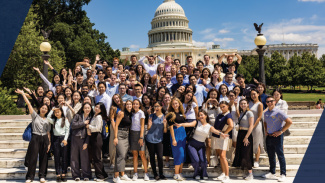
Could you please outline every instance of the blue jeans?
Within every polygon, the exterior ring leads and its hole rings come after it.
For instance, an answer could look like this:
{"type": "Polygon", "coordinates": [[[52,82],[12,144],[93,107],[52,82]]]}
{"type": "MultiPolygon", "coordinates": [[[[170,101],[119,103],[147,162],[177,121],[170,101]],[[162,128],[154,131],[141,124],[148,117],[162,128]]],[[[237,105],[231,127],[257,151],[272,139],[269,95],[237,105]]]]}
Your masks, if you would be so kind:
{"type": "Polygon", "coordinates": [[[275,153],[277,154],[279,161],[280,165],[280,169],[281,175],[286,175],[286,164],[283,149],[283,134],[277,137],[267,136],[266,139],[267,155],[268,153],[270,168],[270,172],[273,174],[275,174],[276,166],[276,158],[275,153]]]}

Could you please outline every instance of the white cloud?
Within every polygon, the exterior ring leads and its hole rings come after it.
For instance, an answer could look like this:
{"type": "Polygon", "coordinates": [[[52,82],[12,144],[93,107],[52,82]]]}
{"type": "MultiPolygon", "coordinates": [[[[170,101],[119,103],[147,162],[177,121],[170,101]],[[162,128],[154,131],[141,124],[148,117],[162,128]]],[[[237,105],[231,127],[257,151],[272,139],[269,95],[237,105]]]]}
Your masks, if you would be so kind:
{"type": "Polygon", "coordinates": [[[222,34],[229,33],[229,30],[224,29],[220,29],[222,30],[218,30],[220,31],[218,32],[222,34]]]}
{"type": "Polygon", "coordinates": [[[202,31],[200,31],[200,34],[207,34],[212,32],[214,30],[212,28],[208,28],[202,31]]]}
{"type": "Polygon", "coordinates": [[[315,14],[309,19],[314,20],[318,19],[318,16],[315,14]]]}
{"type": "Polygon", "coordinates": [[[317,3],[325,2],[325,0],[299,0],[297,1],[306,2],[319,2],[317,3]]]}
{"type": "Polygon", "coordinates": [[[232,38],[216,38],[212,41],[221,42],[225,42],[234,41],[234,39],[232,38]]]}
{"type": "Polygon", "coordinates": [[[195,46],[200,47],[204,47],[208,48],[208,49],[212,47],[212,45],[216,44],[213,42],[203,42],[192,40],[194,41],[192,41],[195,46]]]}
{"type": "Polygon", "coordinates": [[[271,34],[269,37],[270,41],[283,41],[288,43],[289,42],[310,42],[314,41],[312,39],[313,37],[308,35],[296,34],[292,33],[286,34],[281,34],[275,33],[277,34],[271,34]]]}
{"type": "Polygon", "coordinates": [[[132,45],[134,44],[130,45],[130,48],[133,49],[137,49],[141,46],[137,45],[132,45]]]}

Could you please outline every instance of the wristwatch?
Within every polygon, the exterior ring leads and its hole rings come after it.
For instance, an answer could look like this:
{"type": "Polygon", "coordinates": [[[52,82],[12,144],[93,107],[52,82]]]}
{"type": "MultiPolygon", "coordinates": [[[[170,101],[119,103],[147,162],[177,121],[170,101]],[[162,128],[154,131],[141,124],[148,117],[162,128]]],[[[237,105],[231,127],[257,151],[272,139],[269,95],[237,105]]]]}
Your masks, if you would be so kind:
{"type": "Polygon", "coordinates": [[[140,139],[144,139],[144,137],[140,137],[140,139]]]}

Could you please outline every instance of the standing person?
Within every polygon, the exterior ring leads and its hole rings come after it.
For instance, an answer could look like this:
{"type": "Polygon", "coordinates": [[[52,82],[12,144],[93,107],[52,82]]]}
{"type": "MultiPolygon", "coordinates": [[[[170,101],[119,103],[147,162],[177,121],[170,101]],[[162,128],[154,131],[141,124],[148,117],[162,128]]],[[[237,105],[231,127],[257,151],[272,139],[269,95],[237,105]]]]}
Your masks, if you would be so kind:
{"type": "Polygon", "coordinates": [[[184,81],[184,77],[183,74],[179,73],[176,75],[177,83],[173,84],[171,88],[172,94],[176,94],[175,93],[178,89],[180,87],[185,85],[183,81],[184,81]]]}
{"type": "MultiPolygon", "coordinates": [[[[163,135],[163,156],[165,156],[165,168],[169,168],[170,166],[169,161],[169,157],[172,157],[172,152],[170,140],[170,131],[167,127],[167,133],[166,131],[163,135]]],[[[171,95],[168,93],[166,93],[163,98],[162,105],[162,110],[165,116],[166,115],[168,114],[168,110],[171,100],[171,95]]]]}
{"type": "Polygon", "coordinates": [[[210,71],[212,73],[214,69],[214,67],[211,63],[210,65],[210,56],[206,54],[205,56],[204,54],[204,68],[208,68],[210,71]]]}
{"type": "Polygon", "coordinates": [[[175,170],[175,174],[173,178],[179,181],[184,180],[180,173],[182,173],[183,164],[185,161],[185,157],[186,149],[185,151],[186,141],[186,135],[185,126],[190,127],[194,127],[196,123],[196,120],[192,123],[187,123],[185,122],[185,118],[184,109],[180,100],[179,99],[174,97],[172,99],[168,109],[168,113],[166,116],[170,130],[171,137],[172,151],[174,159],[175,170]],[[183,123],[187,125],[181,126],[179,125],[183,123]]]}
{"type": "Polygon", "coordinates": [[[155,84],[152,84],[152,80],[150,74],[148,73],[144,73],[143,77],[142,78],[140,83],[141,83],[143,87],[142,92],[143,94],[147,93],[149,95],[153,96],[155,92],[156,86],[155,84]]]}
{"type": "MultiPolygon", "coordinates": [[[[136,62],[137,64],[137,57],[135,55],[131,55],[130,59],[131,63],[130,65],[126,66],[125,67],[126,70],[130,70],[130,68],[134,68],[135,69],[137,65],[136,62]]],[[[127,57],[126,57],[124,65],[125,65],[127,61],[127,57]]]]}
{"type": "Polygon", "coordinates": [[[204,86],[200,85],[197,84],[197,80],[195,76],[194,75],[190,75],[192,76],[189,76],[190,84],[195,85],[196,90],[194,95],[196,98],[197,103],[199,108],[203,107],[202,106],[203,100],[204,102],[204,97],[208,96],[207,95],[207,90],[204,86]]]}
{"type": "Polygon", "coordinates": [[[148,171],[147,165],[148,166],[146,157],[145,156],[145,145],[144,141],[145,121],[145,115],[143,111],[141,109],[141,102],[137,99],[136,98],[133,102],[132,109],[133,107],[132,123],[130,131],[130,150],[132,151],[133,157],[134,174],[132,178],[135,182],[138,178],[137,167],[138,169],[138,155],[140,154],[145,173],[144,176],[144,180],[147,181],[149,180],[148,171]]]}
{"type": "Polygon", "coordinates": [[[118,94],[118,88],[119,84],[117,82],[116,84],[117,76],[115,73],[112,73],[110,78],[110,82],[111,83],[107,84],[106,88],[106,92],[109,97],[111,97],[115,94],[118,94]]]}
{"type": "Polygon", "coordinates": [[[149,152],[151,165],[155,180],[166,179],[164,175],[163,174],[163,143],[162,145],[163,138],[163,134],[167,132],[167,122],[165,118],[165,116],[162,112],[162,105],[159,101],[154,104],[154,112],[156,113],[150,114],[148,122],[148,132],[146,136],[146,143],[149,152]],[[159,171],[159,176],[158,176],[156,168],[155,154],[157,156],[159,171]]]}
{"type": "Polygon", "coordinates": [[[156,96],[156,101],[157,101],[161,102],[165,94],[169,92],[169,90],[165,87],[160,87],[157,89],[156,96]]]}
{"type": "Polygon", "coordinates": [[[110,134],[109,141],[109,146],[110,164],[110,168],[113,169],[114,169],[115,163],[116,148],[114,144],[114,137],[116,137],[112,134],[114,134],[116,129],[115,130],[116,125],[115,124],[118,113],[122,108],[123,110],[123,102],[121,97],[119,94],[115,94],[112,98],[112,105],[110,109],[109,116],[109,129],[111,136],[110,134]]]}
{"type": "Polygon", "coordinates": [[[257,90],[259,93],[261,100],[261,101],[263,105],[263,106],[264,111],[267,107],[266,103],[266,99],[268,96],[266,94],[266,85],[265,87],[264,83],[258,83],[257,86],[257,90]]]}
{"type": "Polygon", "coordinates": [[[202,73],[200,77],[202,78],[199,82],[198,84],[204,84],[206,86],[207,84],[208,86],[211,81],[211,73],[209,69],[208,68],[204,68],[202,71],[202,73]]]}
{"type": "MultiPolygon", "coordinates": [[[[151,77],[155,75],[157,71],[157,68],[158,64],[154,64],[155,60],[156,57],[152,56],[145,56],[139,59],[141,60],[137,61],[140,62],[138,63],[144,66],[144,68],[147,72],[148,73],[149,73],[151,77]],[[149,64],[144,63],[144,60],[146,57],[147,59],[149,63],[149,64]]],[[[162,60],[160,60],[160,63],[164,63],[164,61],[162,60]]]]}
{"type": "MultiPolygon", "coordinates": [[[[207,112],[207,114],[209,118],[208,123],[212,126],[214,126],[216,117],[221,113],[219,106],[219,103],[217,99],[218,97],[218,91],[215,89],[211,89],[208,93],[207,97],[204,103],[203,104],[202,109],[207,112]]],[[[208,165],[209,166],[212,164],[210,160],[211,154],[211,142],[212,134],[211,132],[206,140],[206,153],[208,165]]]]}
{"type": "Polygon", "coordinates": [[[233,82],[233,73],[227,72],[224,78],[224,81],[220,82],[216,87],[217,90],[219,90],[220,85],[225,84],[228,88],[228,90],[234,90],[232,89],[236,86],[233,82]]]}
{"type": "Polygon", "coordinates": [[[137,84],[133,86],[135,87],[134,88],[135,96],[133,96],[133,100],[138,99],[140,101],[142,101],[142,95],[143,97],[142,92],[142,90],[143,88],[141,84],[137,84]]]}
{"type": "Polygon", "coordinates": [[[246,99],[242,99],[239,103],[239,110],[237,110],[237,114],[240,116],[238,122],[239,120],[239,129],[237,139],[236,149],[235,156],[233,164],[234,167],[241,167],[243,171],[245,168],[248,170],[248,174],[245,178],[245,180],[252,180],[253,178],[252,168],[253,164],[253,140],[252,133],[254,126],[254,114],[250,111],[249,110],[248,106],[248,102],[246,99]]]}
{"type": "MultiPolygon", "coordinates": [[[[226,157],[226,153],[229,149],[229,138],[220,138],[220,135],[214,134],[211,135],[216,139],[211,141],[215,143],[213,143],[211,148],[216,149],[216,154],[220,157],[220,161],[222,172],[222,173],[218,178],[220,181],[221,179],[223,183],[225,182],[229,182],[229,170],[228,163],[226,157]]],[[[231,112],[230,114],[231,106],[225,101],[223,101],[219,103],[220,110],[223,112],[217,116],[214,126],[215,129],[222,131],[222,133],[226,134],[230,133],[229,137],[232,138],[233,121],[232,119],[231,112]]]]}
{"type": "Polygon", "coordinates": [[[72,128],[71,135],[71,170],[72,176],[75,181],[80,181],[81,175],[80,168],[82,169],[82,173],[84,180],[85,181],[89,181],[91,178],[91,169],[89,159],[88,147],[89,141],[89,137],[87,134],[86,124],[87,126],[91,120],[93,116],[93,111],[90,103],[85,103],[79,111],[74,117],[71,123],[71,130],[72,128]]]}
{"type": "Polygon", "coordinates": [[[233,127],[232,134],[232,140],[231,138],[232,143],[232,147],[230,147],[228,152],[227,153],[227,159],[231,161],[228,162],[232,163],[234,158],[236,145],[237,140],[238,130],[235,128],[238,124],[238,119],[239,117],[236,111],[237,111],[237,102],[235,101],[236,97],[235,92],[232,90],[228,92],[229,104],[230,107],[231,105],[231,112],[233,123],[234,129],[233,127]]]}
{"type": "Polygon", "coordinates": [[[145,71],[142,65],[137,65],[136,68],[135,72],[136,74],[136,80],[140,82],[142,79],[145,72],[145,71]]]}
{"type": "Polygon", "coordinates": [[[131,179],[125,173],[126,158],[129,146],[129,130],[131,126],[132,122],[132,101],[128,100],[125,104],[124,110],[119,111],[117,117],[115,125],[114,138],[114,144],[116,147],[116,157],[114,171],[114,175],[113,182],[117,183],[121,183],[121,180],[130,181],[131,179]],[[121,173],[121,177],[119,177],[119,173],[121,173]]]}
{"type": "Polygon", "coordinates": [[[234,53],[230,55],[229,55],[225,53],[226,54],[224,54],[218,59],[218,63],[220,64],[222,68],[224,73],[230,72],[228,70],[229,65],[233,63],[233,57],[237,57],[237,61],[234,63],[236,67],[235,75],[236,73],[237,75],[237,71],[240,64],[241,64],[242,58],[239,54],[235,53],[234,53]],[[227,60],[227,64],[226,65],[223,61],[223,59],[225,56],[227,60]]]}
{"type": "Polygon", "coordinates": [[[66,117],[65,118],[64,113],[62,107],[58,107],[60,108],[54,108],[52,109],[53,113],[49,113],[47,117],[49,123],[53,125],[53,145],[55,165],[56,173],[57,177],[56,178],[57,183],[62,181],[65,182],[68,180],[66,179],[67,167],[68,163],[67,162],[68,159],[67,142],[69,135],[70,127],[70,123],[66,117]],[[62,163],[60,163],[60,158],[62,158],[62,163]],[[60,174],[60,171],[62,167],[62,174],[60,174]]]}
{"type": "Polygon", "coordinates": [[[250,100],[250,92],[251,90],[256,88],[256,85],[254,84],[247,84],[245,83],[245,79],[244,75],[240,74],[237,74],[236,77],[237,82],[240,86],[241,94],[242,96],[246,97],[246,99],[250,100]]]}
{"type": "Polygon", "coordinates": [[[208,115],[205,111],[201,109],[199,112],[199,120],[193,136],[190,140],[189,138],[188,147],[188,151],[192,164],[194,168],[194,173],[193,178],[198,180],[201,179],[208,179],[207,168],[207,162],[205,154],[206,154],[205,150],[205,143],[204,143],[206,139],[209,135],[211,133],[217,134],[224,138],[228,137],[229,135],[224,134],[220,131],[222,130],[217,130],[212,126],[208,123],[209,119],[208,115]]]}
{"type": "Polygon", "coordinates": [[[260,99],[258,91],[256,89],[252,89],[250,95],[251,100],[249,103],[249,109],[253,112],[254,116],[254,128],[252,133],[254,145],[253,143],[253,151],[255,155],[255,159],[254,166],[255,168],[259,167],[259,158],[261,153],[264,153],[263,127],[261,126],[263,126],[261,122],[263,113],[263,105],[260,101],[260,99]]]}
{"type": "Polygon", "coordinates": [[[133,97],[127,94],[126,92],[127,88],[126,90],[126,84],[119,84],[119,94],[121,97],[124,104],[127,100],[129,100],[133,101],[133,97]]]}
{"type": "Polygon", "coordinates": [[[98,88],[99,96],[98,94],[95,98],[95,103],[99,103],[100,102],[104,104],[107,111],[107,115],[109,115],[109,113],[111,105],[112,98],[111,97],[107,95],[106,90],[106,83],[104,82],[99,82],[98,84],[98,88]]]}
{"type": "Polygon", "coordinates": [[[108,121],[106,109],[104,104],[102,103],[97,103],[95,107],[95,114],[90,123],[86,125],[86,128],[90,130],[91,134],[89,142],[89,152],[91,156],[90,159],[92,160],[95,170],[95,174],[98,182],[99,181],[104,181],[108,176],[104,169],[103,163],[101,158],[102,152],[103,139],[102,134],[102,128],[106,126],[103,125],[108,121]]]}
{"type": "MultiPolygon", "coordinates": [[[[286,101],[282,99],[284,98],[283,97],[282,90],[280,89],[275,89],[272,93],[273,98],[275,99],[276,103],[275,107],[279,109],[287,115],[288,111],[288,105],[286,101]]],[[[285,131],[284,136],[289,136],[290,134],[290,133],[289,129],[285,131]]],[[[285,122],[283,122],[283,127],[285,124],[285,122]]]]}
{"type": "Polygon", "coordinates": [[[280,164],[281,177],[277,180],[281,182],[285,181],[286,175],[286,166],[285,157],[283,151],[283,133],[288,130],[292,123],[292,120],[282,111],[275,107],[275,100],[273,97],[269,97],[265,100],[268,106],[268,110],[264,114],[264,125],[266,133],[266,144],[270,167],[270,172],[262,176],[263,177],[269,179],[276,179],[275,172],[276,165],[276,161],[275,154],[277,154],[280,164]],[[283,121],[285,121],[285,125],[283,127],[283,121]]]}
{"type": "Polygon", "coordinates": [[[35,176],[37,161],[39,158],[39,177],[41,183],[46,183],[45,177],[47,164],[47,153],[49,150],[51,145],[50,134],[50,130],[51,128],[48,122],[46,117],[50,109],[46,104],[42,104],[39,109],[38,114],[35,112],[26,95],[23,90],[16,89],[15,93],[23,95],[24,100],[27,105],[32,118],[32,138],[28,146],[28,147],[25,159],[25,165],[28,169],[26,176],[26,183],[29,183],[33,181],[35,176]]]}

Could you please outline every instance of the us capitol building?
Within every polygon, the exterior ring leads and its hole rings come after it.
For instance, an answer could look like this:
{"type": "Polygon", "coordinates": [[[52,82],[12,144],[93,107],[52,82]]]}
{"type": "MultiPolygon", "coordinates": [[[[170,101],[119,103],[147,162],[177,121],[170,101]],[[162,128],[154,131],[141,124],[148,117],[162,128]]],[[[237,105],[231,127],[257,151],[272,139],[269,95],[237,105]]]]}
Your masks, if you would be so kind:
{"type": "MultiPolygon", "coordinates": [[[[174,59],[180,59],[182,65],[185,64],[186,57],[192,55],[194,64],[199,60],[203,60],[203,56],[206,54],[210,56],[212,60],[216,61],[218,57],[225,53],[229,54],[233,53],[237,53],[245,55],[255,54],[254,50],[247,50],[239,51],[236,49],[221,49],[219,45],[213,45],[211,50],[210,48],[209,50],[205,47],[197,47],[193,45],[192,40],[192,36],[193,32],[189,27],[189,21],[185,15],[183,8],[177,3],[173,0],[164,0],[164,2],[157,8],[155,12],[154,17],[151,22],[151,29],[148,33],[148,48],[140,48],[139,51],[131,52],[129,48],[126,47],[122,48],[121,59],[135,55],[139,58],[146,55],[157,55],[163,58],[169,54],[174,59]]],[[[315,47],[314,44],[310,44],[312,48],[305,49],[309,51],[309,50],[317,55],[318,46],[315,47]]],[[[279,46],[284,54],[283,47],[279,46]]],[[[303,44],[305,48],[305,46],[309,47],[309,45],[303,44]]],[[[290,49],[290,46],[285,48],[290,49]]],[[[272,49],[273,52],[277,50],[272,49]]],[[[267,50],[265,54],[269,53],[267,50]]]]}

